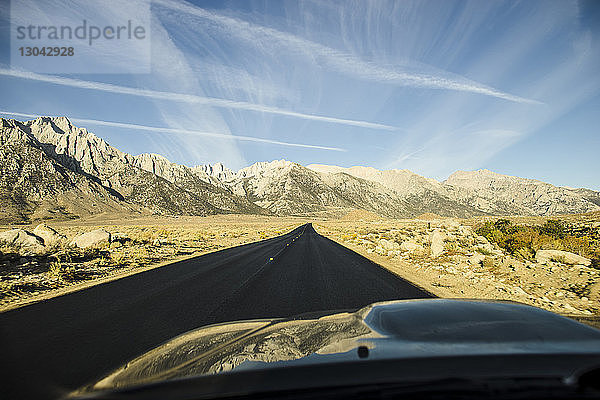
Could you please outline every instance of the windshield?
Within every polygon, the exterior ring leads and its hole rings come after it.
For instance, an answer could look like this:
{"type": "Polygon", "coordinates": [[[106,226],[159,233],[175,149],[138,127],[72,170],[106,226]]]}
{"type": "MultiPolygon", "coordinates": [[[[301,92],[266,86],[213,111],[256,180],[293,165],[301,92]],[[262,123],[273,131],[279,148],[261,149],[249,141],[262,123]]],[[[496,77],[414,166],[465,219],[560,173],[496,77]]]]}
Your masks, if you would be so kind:
{"type": "MultiPolygon", "coordinates": [[[[352,360],[469,355],[599,353],[595,327],[600,326],[600,113],[600,4],[595,1],[362,1],[44,0],[13,0],[0,3],[0,337],[6,373],[0,379],[12,398],[58,398],[102,382],[119,382],[119,387],[197,375],[218,375],[268,366],[291,371],[295,365],[342,363],[352,360]],[[137,366],[122,374],[123,366],[137,366]]],[[[426,369],[412,375],[429,380],[426,369]]]]}

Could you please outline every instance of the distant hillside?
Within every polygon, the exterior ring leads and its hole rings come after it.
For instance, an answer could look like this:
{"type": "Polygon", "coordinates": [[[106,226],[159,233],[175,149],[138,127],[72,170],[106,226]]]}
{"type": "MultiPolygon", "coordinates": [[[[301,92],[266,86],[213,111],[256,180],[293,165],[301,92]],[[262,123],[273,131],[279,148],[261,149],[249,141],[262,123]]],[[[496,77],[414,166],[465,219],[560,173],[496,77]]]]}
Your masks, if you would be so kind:
{"type": "Polygon", "coordinates": [[[240,170],[223,182],[235,193],[278,215],[301,215],[323,211],[333,208],[363,208],[381,215],[392,217],[399,217],[414,214],[413,210],[390,190],[373,182],[349,176],[336,177],[317,173],[290,161],[281,160],[270,162],[261,162],[240,170]]]}
{"type": "Polygon", "coordinates": [[[452,188],[454,196],[458,201],[466,202],[487,213],[500,214],[529,215],[545,215],[583,213],[600,210],[598,199],[600,194],[586,189],[575,189],[558,187],[540,181],[499,174],[488,170],[479,170],[477,171],[458,171],[451,175],[443,184],[447,187],[452,188]]]}
{"type": "Polygon", "coordinates": [[[485,214],[486,212],[478,209],[467,203],[458,201],[438,182],[432,179],[426,178],[407,170],[394,170],[380,171],[371,167],[354,167],[346,168],[334,166],[320,165],[313,164],[306,167],[310,169],[324,174],[335,175],[343,174],[375,182],[391,190],[413,210],[415,215],[430,212],[447,216],[462,217],[485,214]]]}
{"type": "Polygon", "coordinates": [[[71,218],[105,212],[138,212],[138,207],[124,202],[120,194],[101,184],[99,180],[80,172],[76,172],[71,168],[73,163],[67,158],[57,156],[53,151],[13,122],[2,119],[0,123],[0,201],[3,209],[0,215],[0,223],[10,223],[26,221],[31,218],[43,219],[48,218],[71,218]]]}
{"type": "Polygon", "coordinates": [[[444,216],[461,216],[482,214],[499,215],[544,215],[582,213],[600,210],[600,193],[587,189],[576,189],[557,187],[550,184],[534,180],[498,174],[487,170],[483,170],[467,172],[459,171],[453,174],[444,182],[422,177],[407,170],[391,170],[381,171],[368,167],[354,167],[346,168],[323,165],[308,165],[311,170],[332,174],[346,174],[377,182],[396,192],[401,198],[421,204],[421,210],[444,216]]]}

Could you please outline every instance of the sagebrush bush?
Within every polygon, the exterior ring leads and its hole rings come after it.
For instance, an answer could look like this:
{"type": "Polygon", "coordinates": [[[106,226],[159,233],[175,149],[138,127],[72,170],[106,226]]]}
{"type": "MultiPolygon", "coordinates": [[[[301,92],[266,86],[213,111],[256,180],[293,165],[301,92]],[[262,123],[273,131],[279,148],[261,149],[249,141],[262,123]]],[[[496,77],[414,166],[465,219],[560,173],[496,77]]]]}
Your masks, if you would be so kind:
{"type": "Polygon", "coordinates": [[[500,247],[510,254],[525,259],[532,260],[537,250],[546,249],[562,250],[572,252],[592,259],[592,264],[597,266],[600,262],[600,249],[596,240],[588,235],[588,230],[583,233],[570,233],[568,228],[559,220],[548,220],[542,226],[513,225],[508,219],[499,219],[494,222],[487,222],[476,229],[477,233],[500,247]]]}
{"type": "Polygon", "coordinates": [[[15,282],[11,281],[0,280],[0,298],[4,297],[9,295],[15,291],[18,285],[15,282]]]}
{"type": "Polygon", "coordinates": [[[75,267],[67,267],[63,266],[60,262],[51,262],[47,273],[50,278],[62,281],[62,280],[67,281],[75,279],[75,267]]]}
{"type": "Polygon", "coordinates": [[[493,254],[494,253],[484,248],[480,247],[476,247],[475,250],[477,252],[483,255],[488,256],[492,256],[493,254]]]}

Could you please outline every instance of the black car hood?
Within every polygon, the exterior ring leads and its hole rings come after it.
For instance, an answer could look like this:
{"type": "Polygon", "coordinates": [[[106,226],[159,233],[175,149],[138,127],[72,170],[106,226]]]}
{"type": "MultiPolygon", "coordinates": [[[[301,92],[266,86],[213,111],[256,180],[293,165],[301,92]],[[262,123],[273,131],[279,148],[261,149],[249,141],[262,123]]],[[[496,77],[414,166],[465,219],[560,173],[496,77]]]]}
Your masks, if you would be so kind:
{"type": "Polygon", "coordinates": [[[510,302],[427,299],[376,303],[354,312],[339,313],[316,318],[254,320],[212,325],[185,333],[140,356],[88,388],[94,390],[114,389],[186,377],[250,370],[354,361],[364,358],[375,360],[466,356],[520,354],[583,354],[600,356],[600,331],[556,314],[533,307],[510,302]]]}

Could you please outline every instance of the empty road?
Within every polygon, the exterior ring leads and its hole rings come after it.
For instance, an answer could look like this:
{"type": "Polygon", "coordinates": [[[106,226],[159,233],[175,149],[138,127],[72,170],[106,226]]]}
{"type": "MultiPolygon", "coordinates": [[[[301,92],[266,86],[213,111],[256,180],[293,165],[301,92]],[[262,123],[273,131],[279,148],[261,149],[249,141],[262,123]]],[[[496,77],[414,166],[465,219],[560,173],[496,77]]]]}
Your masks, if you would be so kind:
{"type": "Polygon", "coordinates": [[[0,314],[1,376],[2,398],[57,398],[69,391],[97,379],[134,357],[183,332],[208,324],[252,318],[287,317],[306,312],[326,310],[356,309],[376,301],[428,297],[432,295],[401,279],[358,254],[316,233],[311,224],[307,224],[279,237],[224,250],[183,261],[0,314]]]}

